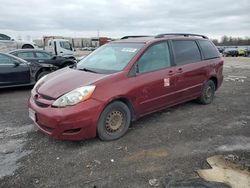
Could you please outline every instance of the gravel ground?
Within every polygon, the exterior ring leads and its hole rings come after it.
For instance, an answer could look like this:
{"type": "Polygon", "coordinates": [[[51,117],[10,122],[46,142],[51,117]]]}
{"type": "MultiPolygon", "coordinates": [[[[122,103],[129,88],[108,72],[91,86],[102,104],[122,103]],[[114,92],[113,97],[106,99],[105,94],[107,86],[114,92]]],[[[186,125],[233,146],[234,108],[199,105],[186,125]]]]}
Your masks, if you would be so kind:
{"type": "Polygon", "coordinates": [[[210,167],[206,164],[206,158],[218,154],[233,154],[239,156],[245,165],[249,167],[250,151],[250,76],[250,58],[238,58],[225,58],[224,74],[225,78],[223,85],[216,94],[214,102],[209,105],[200,105],[192,101],[147,116],[134,123],[126,135],[119,140],[108,142],[103,142],[98,139],[77,142],[59,141],[49,137],[36,129],[27,115],[27,102],[31,88],[17,88],[0,90],[0,187],[96,187],[151,187],[148,180],[158,179],[160,188],[165,178],[176,179],[197,178],[196,170],[210,167]]]}

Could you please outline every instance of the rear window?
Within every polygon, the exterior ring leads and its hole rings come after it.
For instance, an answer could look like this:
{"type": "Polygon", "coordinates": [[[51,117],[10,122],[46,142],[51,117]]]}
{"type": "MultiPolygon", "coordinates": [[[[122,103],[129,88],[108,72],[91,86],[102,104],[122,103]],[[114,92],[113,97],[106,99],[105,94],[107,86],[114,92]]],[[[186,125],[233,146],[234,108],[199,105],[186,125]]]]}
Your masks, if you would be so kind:
{"type": "Polygon", "coordinates": [[[215,47],[210,41],[206,40],[199,40],[199,43],[203,53],[204,57],[204,59],[210,59],[219,57],[219,54],[216,48],[215,47]]]}
{"type": "Polygon", "coordinates": [[[173,42],[174,53],[175,55],[175,61],[177,65],[180,65],[192,63],[201,61],[201,57],[199,49],[195,41],[187,40],[176,40],[171,42],[173,42]]]}

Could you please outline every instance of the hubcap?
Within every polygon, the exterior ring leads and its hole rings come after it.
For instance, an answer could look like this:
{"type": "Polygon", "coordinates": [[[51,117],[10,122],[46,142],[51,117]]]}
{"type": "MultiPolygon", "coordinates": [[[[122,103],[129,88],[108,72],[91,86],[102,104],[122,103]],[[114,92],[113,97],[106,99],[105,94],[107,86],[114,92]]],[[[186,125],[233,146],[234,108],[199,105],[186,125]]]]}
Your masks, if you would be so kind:
{"type": "Polygon", "coordinates": [[[118,111],[113,111],[109,113],[106,119],[106,122],[105,123],[107,131],[112,133],[118,131],[122,126],[124,122],[124,118],[122,112],[118,111]]]}
{"type": "Polygon", "coordinates": [[[206,90],[206,96],[207,98],[211,98],[212,96],[212,88],[210,87],[209,86],[206,90]]]}

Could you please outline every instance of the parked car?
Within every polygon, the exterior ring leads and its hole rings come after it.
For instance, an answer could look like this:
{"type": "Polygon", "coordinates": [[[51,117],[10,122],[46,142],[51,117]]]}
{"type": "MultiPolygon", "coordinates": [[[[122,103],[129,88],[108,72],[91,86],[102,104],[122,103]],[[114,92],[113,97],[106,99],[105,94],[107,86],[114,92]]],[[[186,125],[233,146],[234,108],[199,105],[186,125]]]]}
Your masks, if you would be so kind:
{"type": "Polygon", "coordinates": [[[246,55],[244,56],[249,57],[250,57],[250,47],[246,47],[245,49],[246,51],[246,55]]]}
{"type": "Polygon", "coordinates": [[[42,50],[32,49],[19,49],[21,50],[16,50],[9,52],[11,54],[26,60],[26,61],[39,63],[42,64],[49,64],[54,66],[58,66],[56,67],[61,68],[72,65],[77,62],[76,61],[70,58],[60,57],[62,56],[56,56],[42,50]]]}
{"type": "Polygon", "coordinates": [[[11,50],[18,49],[37,48],[36,44],[32,42],[17,40],[15,40],[8,36],[4,34],[1,34],[0,32],[0,52],[7,52],[11,50]]]}
{"type": "Polygon", "coordinates": [[[218,51],[222,54],[223,54],[225,48],[223,47],[217,47],[218,51]]]}
{"type": "Polygon", "coordinates": [[[247,56],[247,50],[244,48],[238,48],[238,55],[241,56],[247,56]]]}
{"type": "Polygon", "coordinates": [[[43,71],[47,69],[53,70],[54,66],[48,66],[46,65],[44,66],[37,63],[31,63],[10,54],[4,53],[0,53],[0,88],[23,86],[34,85],[37,79],[39,79],[43,76],[47,74],[49,72],[43,71]]]}
{"type": "Polygon", "coordinates": [[[141,117],[151,113],[177,104],[196,99],[202,104],[208,104],[212,102],[216,91],[221,85],[223,80],[223,59],[214,45],[206,36],[190,34],[162,34],[155,37],[147,37],[129,38],[108,43],[99,48],[85,58],[73,67],[69,67],[59,70],[48,75],[39,80],[31,92],[31,96],[29,99],[29,115],[41,131],[55,138],[69,140],[79,140],[92,138],[98,135],[101,140],[111,140],[118,139],[126,133],[131,123],[141,117]]]}
{"type": "Polygon", "coordinates": [[[239,53],[237,48],[225,48],[225,50],[223,52],[223,56],[228,57],[228,56],[237,57],[239,56],[239,53]]]}

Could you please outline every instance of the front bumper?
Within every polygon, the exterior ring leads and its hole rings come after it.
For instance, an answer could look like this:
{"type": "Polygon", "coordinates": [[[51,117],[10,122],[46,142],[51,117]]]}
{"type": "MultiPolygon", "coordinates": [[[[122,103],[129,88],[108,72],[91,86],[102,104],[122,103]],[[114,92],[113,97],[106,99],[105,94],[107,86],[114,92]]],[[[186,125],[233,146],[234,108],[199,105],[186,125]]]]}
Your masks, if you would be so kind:
{"type": "Polygon", "coordinates": [[[88,139],[96,137],[96,126],[100,115],[102,110],[102,102],[92,99],[85,101],[74,106],[70,106],[63,108],[55,108],[51,106],[52,100],[46,103],[44,99],[42,100],[36,100],[32,95],[29,99],[28,105],[35,113],[35,123],[40,130],[45,133],[57,139],[64,140],[81,140],[88,139]]]}

